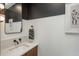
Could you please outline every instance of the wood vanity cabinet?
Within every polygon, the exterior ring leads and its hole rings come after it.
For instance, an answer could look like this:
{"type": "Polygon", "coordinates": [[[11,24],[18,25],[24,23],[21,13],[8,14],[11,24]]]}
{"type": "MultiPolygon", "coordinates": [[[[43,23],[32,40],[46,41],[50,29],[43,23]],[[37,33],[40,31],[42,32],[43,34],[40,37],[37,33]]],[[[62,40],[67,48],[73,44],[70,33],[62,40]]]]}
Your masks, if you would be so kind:
{"type": "Polygon", "coordinates": [[[37,46],[33,48],[29,51],[23,55],[21,56],[37,56],[38,54],[38,46],[37,46]]]}

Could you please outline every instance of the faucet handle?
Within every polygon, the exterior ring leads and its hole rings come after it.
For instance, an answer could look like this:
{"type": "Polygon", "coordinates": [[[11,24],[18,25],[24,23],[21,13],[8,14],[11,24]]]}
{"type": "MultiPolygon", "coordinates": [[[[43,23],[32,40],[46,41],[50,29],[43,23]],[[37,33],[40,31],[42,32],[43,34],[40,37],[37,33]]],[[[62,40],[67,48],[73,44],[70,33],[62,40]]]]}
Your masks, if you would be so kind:
{"type": "Polygon", "coordinates": [[[16,41],[17,40],[13,40],[14,44],[16,41]]]}
{"type": "Polygon", "coordinates": [[[20,37],[19,39],[20,43],[22,40],[20,37]]]}

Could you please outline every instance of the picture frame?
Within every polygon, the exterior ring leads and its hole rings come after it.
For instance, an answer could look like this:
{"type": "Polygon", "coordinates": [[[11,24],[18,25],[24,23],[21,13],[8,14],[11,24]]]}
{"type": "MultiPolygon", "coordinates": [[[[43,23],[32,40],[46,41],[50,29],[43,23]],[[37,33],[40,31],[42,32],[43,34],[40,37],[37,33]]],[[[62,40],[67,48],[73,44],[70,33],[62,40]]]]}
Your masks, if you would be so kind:
{"type": "Polygon", "coordinates": [[[76,3],[72,4],[66,4],[65,8],[66,6],[65,11],[65,17],[66,15],[65,20],[65,33],[79,33],[79,4],[78,3],[74,4],[76,3]]]}

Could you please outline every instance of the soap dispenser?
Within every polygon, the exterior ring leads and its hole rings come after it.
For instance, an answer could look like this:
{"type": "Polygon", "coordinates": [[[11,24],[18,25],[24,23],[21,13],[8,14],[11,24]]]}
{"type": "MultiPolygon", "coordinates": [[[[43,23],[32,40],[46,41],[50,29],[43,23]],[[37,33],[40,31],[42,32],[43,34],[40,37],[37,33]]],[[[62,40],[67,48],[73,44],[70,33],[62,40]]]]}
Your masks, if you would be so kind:
{"type": "Polygon", "coordinates": [[[32,24],[31,27],[29,30],[29,40],[32,41],[34,40],[34,26],[32,24]]]}

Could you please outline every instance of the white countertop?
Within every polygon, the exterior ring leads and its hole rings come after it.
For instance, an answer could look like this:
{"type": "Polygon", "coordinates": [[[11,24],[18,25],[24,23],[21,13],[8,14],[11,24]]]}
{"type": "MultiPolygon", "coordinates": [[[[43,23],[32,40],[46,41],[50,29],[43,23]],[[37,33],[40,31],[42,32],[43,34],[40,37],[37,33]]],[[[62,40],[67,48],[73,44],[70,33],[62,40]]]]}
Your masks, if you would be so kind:
{"type": "Polygon", "coordinates": [[[21,43],[21,44],[17,46],[19,47],[15,47],[13,46],[2,51],[1,52],[1,56],[20,56],[26,53],[39,44],[38,42],[34,41],[30,43],[29,44],[29,46],[24,45],[27,44],[29,43],[28,42],[21,43]]]}

